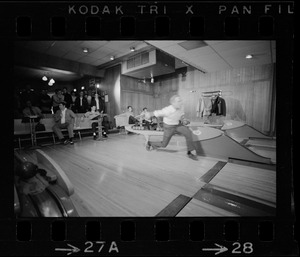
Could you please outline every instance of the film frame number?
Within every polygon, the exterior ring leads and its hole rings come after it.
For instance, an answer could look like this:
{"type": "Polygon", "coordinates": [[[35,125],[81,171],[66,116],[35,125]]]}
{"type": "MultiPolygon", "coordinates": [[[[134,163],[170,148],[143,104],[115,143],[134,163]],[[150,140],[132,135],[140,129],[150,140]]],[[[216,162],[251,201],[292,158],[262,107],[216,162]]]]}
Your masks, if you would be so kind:
{"type": "MultiPolygon", "coordinates": [[[[103,249],[105,247],[106,241],[98,241],[94,242],[90,241],[86,241],[85,243],[86,247],[84,250],[84,253],[94,253],[94,248],[93,250],[94,244],[97,245],[98,245],[98,251],[96,252],[100,253],[103,249]]],[[[113,251],[118,253],[119,251],[119,250],[115,241],[112,241],[109,247],[108,252],[109,253],[113,252],[113,251]]]]}
{"type": "Polygon", "coordinates": [[[253,253],[253,244],[250,242],[246,242],[242,244],[238,242],[234,242],[233,245],[234,246],[236,247],[232,250],[233,255],[234,254],[239,254],[243,253],[245,254],[249,254],[253,253]],[[243,248],[242,249],[242,250],[239,249],[243,248]]]}

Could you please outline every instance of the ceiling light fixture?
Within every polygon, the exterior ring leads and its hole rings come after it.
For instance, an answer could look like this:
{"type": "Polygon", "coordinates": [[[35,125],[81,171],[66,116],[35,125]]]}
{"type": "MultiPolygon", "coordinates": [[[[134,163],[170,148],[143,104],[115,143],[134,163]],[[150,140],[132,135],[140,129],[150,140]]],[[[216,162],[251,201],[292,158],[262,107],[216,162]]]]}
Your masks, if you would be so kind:
{"type": "Polygon", "coordinates": [[[151,83],[154,83],[154,79],[155,78],[151,77],[151,83]]]}
{"type": "Polygon", "coordinates": [[[116,57],[112,56],[111,55],[110,60],[114,60],[115,58],[116,57]]]}
{"type": "Polygon", "coordinates": [[[49,86],[53,86],[53,82],[52,84],[50,80],[48,84],[49,86]]]}
{"type": "Polygon", "coordinates": [[[131,47],[130,50],[131,52],[135,52],[135,48],[133,47],[131,47]]]}
{"type": "Polygon", "coordinates": [[[49,79],[44,75],[42,78],[43,81],[47,81],[49,79]]]}
{"type": "Polygon", "coordinates": [[[88,48],[84,48],[82,49],[84,53],[88,53],[89,51],[89,49],[88,48]]]}
{"type": "Polygon", "coordinates": [[[55,82],[55,81],[52,77],[49,82],[49,83],[54,84],[55,82]]]}
{"type": "Polygon", "coordinates": [[[248,59],[252,59],[253,57],[253,55],[249,54],[248,55],[247,54],[245,58],[248,59]]]}

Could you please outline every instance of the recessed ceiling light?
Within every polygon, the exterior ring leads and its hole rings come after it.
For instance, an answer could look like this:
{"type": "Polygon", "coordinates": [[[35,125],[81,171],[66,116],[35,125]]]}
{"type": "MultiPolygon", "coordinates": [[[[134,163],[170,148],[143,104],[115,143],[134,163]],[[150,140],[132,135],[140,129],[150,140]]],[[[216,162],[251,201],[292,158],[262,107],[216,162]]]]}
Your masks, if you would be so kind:
{"type": "Polygon", "coordinates": [[[49,79],[44,75],[42,78],[43,81],[47,81],[49,79]]]}
{"type": "Polygon", "coordinates": [[[248,59],[252,59],[253,57],[253,55],[249,54],[248,55],[247,54],[245,58],[248,59]]]}
{"type": "Polygon", "coordinates": [[[82,49],[84,53],[88,53],[89,52],[88,48],[84,48],[82,49]]]}
{"type": "Polygon", "coordinates": [[[134,52],[135,50],[134,46],[133,48],[132,46],[130,49],[131,52],[134,52]]]}
{"type": "Polygon", "coordinates": [[[110,60],[114,60],[115,58],[116,57],[112,56],[111,55],[110,60]]]}

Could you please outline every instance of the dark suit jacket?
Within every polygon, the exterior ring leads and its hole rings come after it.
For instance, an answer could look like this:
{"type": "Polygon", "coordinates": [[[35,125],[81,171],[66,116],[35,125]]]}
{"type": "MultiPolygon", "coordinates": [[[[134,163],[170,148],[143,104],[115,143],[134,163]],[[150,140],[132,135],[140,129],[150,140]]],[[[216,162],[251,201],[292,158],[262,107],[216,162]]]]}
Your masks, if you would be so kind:
{"type": "Polygon", "coordinates": [[[84,96],[82,100],[82,105],[80,105],[80,97],[77,97],[75,100],[75,111],[78,113],[85,113],[87,112],[89,107],[88,106],[88,102],[86,98],[84,96]]]}
{"type": "MultiPolygon", "coordinates": [[[[105,103],[103,99],[101,99],[103,98],[99,96],[98,98],[99,100],[99,110],[98,110],[99,112],[103,111],[104,114],[105,112],[105,103]]],[[[95,97],[92,97],[91,102],[91,106],[96,106],[96,102],[95,97]]]]}
{"type": "Polygon", "coordinates": [[[66,103],[66,107],[69,108],[73,101],[72,102],[72,98],[71,94],[67,93],[65,94],[64,95],[64,100],[66,103]]]}
{"type": "Polygon", "coordinates": [[[215,113],[217,115],[222,115],[226,116],[226,104],[224,99],[220,97],[217,97],[215,100],[215,101],[212,105],[211,113],[215,113]]]}

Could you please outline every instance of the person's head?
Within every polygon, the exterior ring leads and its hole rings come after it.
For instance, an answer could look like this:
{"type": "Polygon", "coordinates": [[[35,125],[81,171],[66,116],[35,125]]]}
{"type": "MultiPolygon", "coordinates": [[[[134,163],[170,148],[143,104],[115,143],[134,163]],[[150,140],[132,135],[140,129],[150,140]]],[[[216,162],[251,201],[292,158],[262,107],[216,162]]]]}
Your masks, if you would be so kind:
{"type": "Polygon", "coordinates": [[[147,112],[147,108],[145,106],[143,109],[144,112],[147,112]]]}
{"type": "Polygon", "coordinates": [[[175,95],[171,97],[170,100],[170,104],[176,109],[180,109],[182,106],[182,99],[179,97],[181,96],[175,95]]]}
{"type": "Polygon", "coordinates": [[[55,88],[55,94],[59,95],[63,94],[62,93],[61,89],[57,88],[56,90],[55,88]]]}
{"type": "Polygon", "coordinates": [[[72,96],[76,96],[76,92],[74,91],[72,91],[71,94],[72,96]]]}
{"type": "Polygon", "coordinates": [[[59,103],[59,108],[60,110],[64,110],[65,108],[66,103],[67,102],[63,101],[59,103]]]}
{"type": "Polygon", "coordinates": [[[132,112],[133,110],[132,106],[128,106],[127,109],[128,111],[132,112]]]}
{"type": "Polygon", "coordinates": [[[64,87],[63,89],[63,93],[67,93],[68,92],[67,87],[64,87]]]}
{"type": "Polygon", "coordinates": [[[82,97],[84,96],[84,92],[82,91],[80,91],[79,96],[82,97]]]}
{"type": "Polygon", "coordinates": [[[96,111],[96,106],[94,105],[92,106],[91,107],[91,111],[94,112],[96,111]]]}
{"type": "Polygon", "coordinates": [[[26,102],[26,106],[28,107],[32,107],[32,104],[30,100],[29,100],[27,101],[26,102]]]}

